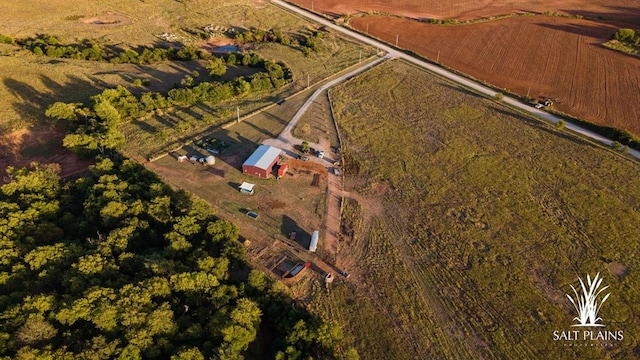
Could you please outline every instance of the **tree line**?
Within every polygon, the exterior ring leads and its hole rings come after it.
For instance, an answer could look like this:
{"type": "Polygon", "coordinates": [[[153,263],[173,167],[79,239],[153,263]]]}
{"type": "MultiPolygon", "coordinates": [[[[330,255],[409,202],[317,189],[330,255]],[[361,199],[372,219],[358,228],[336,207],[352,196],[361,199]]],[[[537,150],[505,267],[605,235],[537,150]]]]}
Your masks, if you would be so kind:
{"type": "Polygon", "coordinates": [[[38,56],[45,56],[55,58],[64,58],[93,61],[98,61],[116,63],[149,64],[166,61],[212,60],[214,56],[208,52],[204,51],[193,45],[185,45],[178,48],[168,47],[169,48],[157,47],[152,48],[146,47],[140,47],[136,49],[123,49],[111,46],[104,46],[93,40],[85,39],[75,44],[64,44],[61,38],[47,34],[39,34],[33,37],[19,38],[13,38],[9,36],[0,34],[0,42],[17,45],[29,51],[38,56]]]}
{"type": "Polygon", "coordinates": [[[125,142],[124,136],[119,130],[120,123],[144,117],[158,110],[168,110],[175,106],[190,106],[200,102],[216,105],[231,98],[244,96],[252,92],[259,92],[281,87],[292,79],[292,74],[284,63],[266,60],[253,53],[245,54],[228,54],[221,58],[217,58],[210,62],[207,68],[214,77],[218,77],[226,73],[226,64],[232,64],[256,67],[265,70],[248,76],[241,76],[226,82],[217,81],[203,82],[191,87],[183,87],[170,89],[165,97],[162,93],[147,91],[137,96],[122,85],[112,89],[106,89],[101,93],[90,98],[90,104],[56,102],[49,106],[45,112],[46,116],[54,119],[67,121],[73,133],[67,135],[63,141],[64,146],[73,149],[82,154],[93,156],[97,154],[108,155],[118,150],[125,142]]]}
{"type": "Polygon", "coordinates": [[[235,39],[240,43],[257,43],[272,42],[295,48],[299,48],[303,53],[308,56],[313,52],[321,52],[324,48],[322,44],[323,34],[321,31],[312,31],[311,34],[307,35],[292,36],[276,29],[265,30],[261,29],[252,29],[236,34],[235,39]]]}
{"type": "MultiPolygon", "coordinates": [[[[99,61],[115,63],[150,64],[166,61],[210,60],[216,57],[209,52],[199,49],[196,45],[189,44],[178,47],[139,47],[135,49],[130,48],[126,49],[110,46],[104,46],[92,39],[84,39],[75,44],[64,44],[61,38],[47,34],[39,34],[33,37],[16,38],[6,35],[0,34],[0,43],[13,44],[21,47],[38,56],[45,56],[55,58],[64,58],[93,61],[99,61]]],[[[272,29],[268,30],[252,29],[235,35],[235,39],[240,43],[252,43],[273,42],[300,49],[305,55],[323,50],[322,42],[323,34],[319,31],[314,31],[309,35],[303,35],[299,37],[293,37],[279,30],[272,29]]]]}
{"type": "Polygon", "coordinates": [[[235,225],[216,217],[209,205],[182,191],[173,191],[152,173],[132,160],[101,158],[91,169],[92,176],[65,182],[60,180],[54,168],[33,164],[31,169],[7,169],[12,181],[0,188],[0,357],[10,359],[54,358],[59,359],[134,359],[147,358],[170,359],[237,359],[261,356],[282,359],[299,359],[313,357],[334,358],[343,333],[336,324],[322,322],[305,312],[291,308],[284,284],[270,280],[264,273],[248,268],[235,225]],[[269,334],[268,341],[258,339],[261,332],[269,334]]]}

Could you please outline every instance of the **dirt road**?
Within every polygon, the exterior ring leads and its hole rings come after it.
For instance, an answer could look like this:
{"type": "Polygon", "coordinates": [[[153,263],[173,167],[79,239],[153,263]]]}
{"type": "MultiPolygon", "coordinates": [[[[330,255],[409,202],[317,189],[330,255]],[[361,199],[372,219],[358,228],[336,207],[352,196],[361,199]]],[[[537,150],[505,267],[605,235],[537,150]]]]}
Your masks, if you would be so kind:
{"type": "MultiPolygon", "coordinates": [[[[341,171],[337,176],[334,170],[334,162],[340,158],[334,152],[330,150],[329,142],[325,139],[321,139],[321,144],[310,143],[310,147],[325,149],[325,156],[322,158],[311,156],[309,160],[321,164],[329,169],[329,174],[327,184],[327,197],[325,223],[324,231],[325,235],[321,244],[324,250],[329,253],[334,260],[338,250],[340,231],[340,223],[343,182],[341,171]]],[[[331,87],[347,80],[379,64],[391,57],[388,53],[388,55],[365,64],[351,71],[346,74],[324,84],[317,89],[300,108],[285,128],[276,139],[268,139],[263,142],[264,145],[269,145],[277,147],[283,150],[290,156],[295,157],[294,146],[302,141],[293,136],[292,131],[298,121],[314,102],[316,98],[325,92],[331,87]]]]}

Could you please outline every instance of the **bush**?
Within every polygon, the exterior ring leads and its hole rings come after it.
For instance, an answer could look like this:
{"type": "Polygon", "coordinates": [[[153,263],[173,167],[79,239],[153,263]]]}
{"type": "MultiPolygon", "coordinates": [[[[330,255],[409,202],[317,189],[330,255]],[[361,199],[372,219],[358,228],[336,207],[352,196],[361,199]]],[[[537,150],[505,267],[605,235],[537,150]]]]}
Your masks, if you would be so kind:
{"type": "Polygon", "coordinates": [[[14,39],[11,37],[6,35],[0,34],[0,43],[11,44],[13,44],[14,43],[14,39]]]}
{"type": "Polygon", "coordinates": [[[504,97],[504,94],[503,94],[499,92],[498,91],[495,95],[495,99],[498,101],[503,101],[504,97]]]}
{"type": "Polygon", "coordinates": [[[614,39],[622,42],[626,42],[631,43],[635,40],[636,34],[634,30],[629,28],[621,28],[615,33],[614,38],[614,39]]]}

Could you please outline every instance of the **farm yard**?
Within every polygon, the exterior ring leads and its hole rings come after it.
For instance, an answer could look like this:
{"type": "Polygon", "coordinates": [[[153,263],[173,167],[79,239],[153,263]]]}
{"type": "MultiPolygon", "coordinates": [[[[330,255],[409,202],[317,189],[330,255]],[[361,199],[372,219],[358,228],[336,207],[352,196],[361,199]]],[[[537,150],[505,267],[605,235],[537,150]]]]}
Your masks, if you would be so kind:
{"type": "Polygon", "coordinates": [[[635,176],[640,165],[608,150],[479,97],[402,62],[388,62],[330,91],[335,113],[344,141],[346,191],[371,199],[381,199],[384,210],[381,215],[370,215],[370,207],[350,199],[345,205],[342,225],[349,227],[337,261],[339,266],[349,261],[352,282],[335,286],[333,291],[317,291],[309,307],[329,318],[340,320],[363,358],[516,358],[629,357],[638,349],[637,337],[631,336],[618,344],[607,344],[587,350],[565,346],[552,340],[552,330],[571,324],[574,310],[565,295],[580,274],[600,272],[611,286],[612,298],[601,312],[610,328],[624,328],[626,334],[636,334],[640,327],[636,314],[640,292],[640,279],[636,273],[640,211],[640,183],[635,176]],[[379,347],[381,337],[392,345],[379,347]],[[374,324],[388,325],[379,332],[374,324]]]}
{"type": "Polygon", "coordinates": [[[182,154],[188,158],[205,156],[206,152],[194,146],[187,146],[163,158],[153,162],[142,161],[144,165],[159,175],[163,180],[177,188],[185,189],[215,206],[220,217],[239,225],[241,237],[249,240],[247,250],[249,257],[253,259],[255,265],[272,272],[277,276],[281,276],[283,264],[276,266],[284,255],[290,260],[301,259],[314,261],[315,271],[321,273],[332,269],[323,267],[322,258],[327,256],[321,246],[318,252],[320,258],[313,258],[305,250],[309,245],[312,232],[323,228],[326,198],[326,183],[327,169],[317,164],[305,162],[287,157],[283,162],[289,166],[288,173],[278,180],[273,176],[266,179],[247,175],[242,173],[241,165],[255,149],[257,145],[254,141],[263,135],[257,129],[280,124],[272,118],[256,117],[225,130],[216,131],[210,137],[226,143],[226,149],[216,156],[216,165],[206,166],[190,161],[177,161],[182,154]],[[243,194],[237,190],[242,182],[249,182],[255,184],[253,195],[243,194]],[[253,212],[257,217],[247,216],[248,212],[253,212]],[[290,239],[292,231],[296,233],[295,239],[290,239]]]}
{"type": "MultiPolygon", "coordinates": [[[[343,14],[355,14],[347,20],[353,28],[391,44],[398,42],[398,47],[409,50],[487,83],[525,97],[528,93],[532,100],[557,99],[555,109],[600,125],[629,130],[636,135],[640,135],[640,108],[634,100],[640,92],[639,87],[640,65],[636,58],[603,48],[601,44],[610,39],[619,27],[639,27],[640,9],[635,1],[617,2],[613,6],[610,1],[556,1],[544,4],[509,1],[457,1],[453,3],[406,1],[402,4],[381,2],[347,3],[329,1],[313,1],[313,10],[338,17],[343,14]],[[452,19],[458,21],[484,20],[479,23],[464,25],[438,25],[428,24],[429,19],[452,19]],[[499,20],[492,20],[498,16],[526,13],[538,14],[534,16],[517,16],[499,20]],[[367,15],[371,10],[383,13],[367,15]]],[[[293,2],[311,10],[311,2],[307,0],[293,2]]]]}

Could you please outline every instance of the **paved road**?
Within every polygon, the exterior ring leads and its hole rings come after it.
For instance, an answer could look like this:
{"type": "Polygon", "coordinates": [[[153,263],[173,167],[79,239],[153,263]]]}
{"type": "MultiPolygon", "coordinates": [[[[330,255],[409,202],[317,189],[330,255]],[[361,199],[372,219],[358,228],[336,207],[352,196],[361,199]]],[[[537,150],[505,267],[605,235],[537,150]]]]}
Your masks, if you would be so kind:
{"type": "MultiPolygon", "coordinates": [[[[421,60],[398,50],[383,43],[348,29],[334,24],[333,22],[280,0],[271,0],[272,3],[312,20],[353,38],[387,52],[387,56],[400,58],[447,78],[479,93],[492,97],[496,96],[496,91],[463,77],[427,62],[421,60]]],[[[560,118],[541,110],[537,109],[530,105],[524,104],[513,98],[504,95],[503,102],[513,107],[530,113],[553,123],[557,123],[560,118]]],[[[613,141],[595,133],[571,123],[567,123],[566,128],[607,145],[610,146],[613,141]]],[[[628,154],[640,160],[640,151],[630,149],[628,154]]]]}

